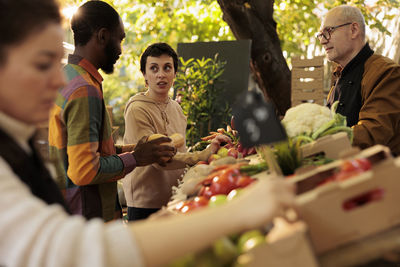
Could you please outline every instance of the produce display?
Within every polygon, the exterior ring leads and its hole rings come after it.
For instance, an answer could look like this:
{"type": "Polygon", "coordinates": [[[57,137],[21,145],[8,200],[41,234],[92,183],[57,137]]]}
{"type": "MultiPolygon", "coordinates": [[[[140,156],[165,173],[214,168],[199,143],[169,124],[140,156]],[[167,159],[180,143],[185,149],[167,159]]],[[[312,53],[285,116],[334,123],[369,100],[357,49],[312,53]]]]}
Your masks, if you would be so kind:
{"type": "MultiPolygon", "coordinates": [[[[223,204],[237,197],[245,187],[258,180],[250,176],[261,172],[267,169],[265,162],[261,162],[257,164],[248,164],[248,162],[239,162],[233,157],[226,155],[226,156],[216,160],[210,164],[198,164],[190,169],[185,175],[182,182],[178,188],[175,188],[175,202],[172,206],[173,212],[186,214],[202,208],[213,208],[223,204]],[[217,162],[226,159],[230,159],[233,164],[213,165],[217,162]],[[183,199],[177,202],[178,198],[183,199]]],[[[188,255],[173,262],[168,266],[232,266],[240,254],[244,253],[257,246],[266,242],[265,231],[259,230],[253,230],[242,233],[233,236],[220,238],[214,242],[212,246],[198,253],[193,253],[188,255]]]]}
{"type": "MultiPolygon", "coordinates": [[[[323,152],[314,154],[305,158],[302,154],[302,146],[309,146],[324,143],[324,147],[335,146],[334,141],[337,136],[317,140],[322,137],[344,131],[352,140],[352,129],[346,126],[346,118],[335,112],[338,102],[335,102],[331,109],[316,104],[308,103],[301,104],[288,110],[282,122],[289,136],[287,141],[270,145],[262,145],[255,148],[246,149],[242,147],[236,131],[229,126],[225,129],[221,128],[212,132],[201,140],[192,150],[204,149],[219,134],[227,135],[232,140],[232,144],[224,144],[216,153],[211,155],[207,161],[199,162],[194,166],[187,169],[178,186],[173,188],[173,195],[168,207],[173,213],[184,214],[193,212],[199,209],[212,208],[229,202],[241,193],[246,187],[260,179],[268,179],[269,168],[266,162],[265,151],[268,147],[269,155],[273,155],[285,178],[294,179],[303,177],[296,170],[305,169],[301,173],[305,175],[315,169],[317,174],[314,185],[310,188],[310,181],[297,179],[302,185],[297,184],[303,191],[298,194],[334,183],[343,184],[342,182],[372,169],[374,162],[365,156],[346,160],[337,161],[327,158],[323,152]],[[337,167],[329,169],[329,173],[319,172],[317,167],[330,163],[337,167]]],[[[271,226],[260,229],[255,229],[216,240],[213,245],[200,252],[189,254],[173,262],[168,266],[242,266],[240,262],[241,255],[249,252],[257,246],[271,242],[273,234],[271,226]]],[[[343,210],[349,211],[365,204],[370,201],[382,199],[385,192],[379,187],[346,200],[343,204],[343,210]]],[[[346,139],[345,134],[340,134],[341,140],[346,139]]],[[[321,168],[328,168],[329,164],[321,168]]]]}
{"type": "MultiPolygon", "coordinates": [[[[219,134],[223,134],[227,136],[231,139],[232,143],[230,144],[225,144],[223,149],[219,152],[217,157],[214,156],[216,159],[227,155],[231,156],[235,158],[240,158],[245,157],[249,155],[256,154],[256,150],[254,147],[248,148],[243,147],[239,140],[238,133],[233,127],[227,125],[226,130],[224,128],[220,128],[215,131],[210,131],[210,135],[201,138],[201,141],[196,144],[191,150],[196,151],[202,150],[208,146],[213,138],[214,138],[219,134]]],[[[233,126],[233,122],[232,123],[233,126]]]]}
{"type": "MultiPolygon", "coordinates": [[[[255,181],[255,178],[250,177],[250,175],[254,175],[263,171],[267,170],[267,166],[264,161],[256,164],[249,164],[246,162],[237,163],[235,159],[229,156],[217,160],[214,162],[220,162],[228,160],[236,163],[230,164],[216,165],[198,164],[188,170],[184,176],[178,187],[173,188],[174,195],[173,193],[172,199],[176,201],[198,202],[199,200],[192,199],[195,197],[204,197],[208,199],[215,195],[228,195],[233,190],[243,188],[255,181]]],[[[199,205],[195,204],[196,208],[199,205]]]]}

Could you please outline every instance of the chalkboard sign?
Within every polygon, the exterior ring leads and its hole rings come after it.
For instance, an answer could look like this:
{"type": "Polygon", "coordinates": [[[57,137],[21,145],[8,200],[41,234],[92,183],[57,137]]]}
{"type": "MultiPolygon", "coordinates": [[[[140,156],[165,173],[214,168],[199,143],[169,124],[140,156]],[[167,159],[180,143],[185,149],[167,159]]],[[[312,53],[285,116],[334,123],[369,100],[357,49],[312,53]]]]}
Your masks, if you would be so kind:
{"type": "Polygon", "coordinates": [[[277,117],[273,104],[265,101],[262,95],[254,91],[247,91],[240,95],[233,107],[234,123],[236,129],[239,133],[241,144],[245,147],[251,147],[263,144],[269,144],[281,141],[287,140],[287,135],[284,128],[277,117]]]}

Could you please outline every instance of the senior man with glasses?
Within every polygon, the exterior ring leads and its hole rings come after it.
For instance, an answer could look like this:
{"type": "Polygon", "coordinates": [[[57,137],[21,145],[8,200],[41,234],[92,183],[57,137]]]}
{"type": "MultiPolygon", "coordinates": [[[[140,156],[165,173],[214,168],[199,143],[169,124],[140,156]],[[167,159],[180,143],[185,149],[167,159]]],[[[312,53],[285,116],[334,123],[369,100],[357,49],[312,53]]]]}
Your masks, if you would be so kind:
{"type": "Polygon", "coordinates": [[[376,144],[388,145],[394,154],[400,155],[400,66],[387,57],[375,54],[366,41],[365,34],[365,23],[362,13],[356,7],[341,5],[330,10],[323,19],[320,32],[316,35],[326,52],[328,60],[339,64],[334,73],[334,84],[329,93],[327,101],[330,107],[335,101],[339,101],[337,112],[347,117],[347,124],[354,129],[354,138],[353,145],[358,146],[363,149],[376,144]]]}

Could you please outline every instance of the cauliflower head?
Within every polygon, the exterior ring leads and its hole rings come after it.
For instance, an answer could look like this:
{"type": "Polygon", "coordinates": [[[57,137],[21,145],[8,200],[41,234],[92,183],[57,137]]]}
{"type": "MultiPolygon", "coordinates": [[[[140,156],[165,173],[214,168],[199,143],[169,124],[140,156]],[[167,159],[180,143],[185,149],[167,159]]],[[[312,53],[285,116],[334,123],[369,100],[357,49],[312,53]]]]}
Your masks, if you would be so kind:
{"type": "Polygon", "coordinates": [[[294,137],[298,135],[305,134],[309,136],[326,122],[330,121],[333,117],[329,108],[324,106],[319,105],[314,103],[304,103],[288,109],[282,122],[286,130],[289,137],[294,137]]]}

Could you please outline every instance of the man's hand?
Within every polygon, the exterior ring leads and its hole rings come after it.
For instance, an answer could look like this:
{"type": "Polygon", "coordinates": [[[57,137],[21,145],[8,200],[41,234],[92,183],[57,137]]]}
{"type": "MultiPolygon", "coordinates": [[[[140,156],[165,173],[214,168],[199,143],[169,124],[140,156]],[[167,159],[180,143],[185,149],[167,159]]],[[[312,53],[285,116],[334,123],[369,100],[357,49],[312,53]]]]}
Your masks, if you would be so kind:
{"type": "Polygon", "coordinates": [[[176,148],[168,145],[162,145],[163,143],[167,143],[171,141],[171,139],[167,137],[162,137],[146,142],[148,136],[144,136],[146,137],[141,138],[137,144],[133,153],[132,153],[135,158],[137,166],[145,166],[153,163],[157,163],[162,166],[165,166],[168,161],[172,159],[172,158],[176,153],[176,148]]]}

